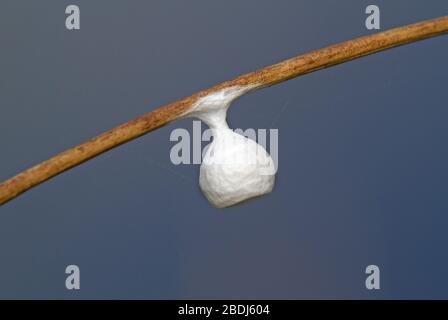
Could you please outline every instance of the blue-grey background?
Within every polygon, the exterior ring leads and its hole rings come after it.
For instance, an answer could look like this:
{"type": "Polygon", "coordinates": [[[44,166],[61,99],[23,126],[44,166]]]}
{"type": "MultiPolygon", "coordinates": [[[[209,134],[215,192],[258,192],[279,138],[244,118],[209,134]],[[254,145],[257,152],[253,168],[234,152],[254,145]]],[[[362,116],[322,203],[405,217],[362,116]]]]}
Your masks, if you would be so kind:
{"type": "MultiPolygon", "coordinates": [[[[176,122],[86,163],[43,184],[0,208],[0,298],[139,298],[144,299],[195,298],[448,298],[448,224],[447,73],[448,37],[440,37],[387,51],[298,78],[239,99],[228,112],[231,128],[279,128],[279,168],[276,186],[271,195],[243,205],[223,210],[213,209],[198,190],[198,165],[173,166],[169,160],[170,132],[176,128],[192,129],[191,119],[176,122]],[[81,268],[81,291],[65,290],[65,266],[75,264],[81,268]],[[365,267],[373,263],[381,268],[381,290],[369,291],[365,288],[365,267]]],[[[105,1],[0,1],[0,181],[63,150],[159,106],[238,75],[314,49],[370,33],[364,26],[366,5],[374,3],[381,7],[381,30],[448,14],[448,1],[358,1],[258,1],[105,1]],[[65,30],[65,7],[71,3],[81,6],[81,31],[65,30]]]]}

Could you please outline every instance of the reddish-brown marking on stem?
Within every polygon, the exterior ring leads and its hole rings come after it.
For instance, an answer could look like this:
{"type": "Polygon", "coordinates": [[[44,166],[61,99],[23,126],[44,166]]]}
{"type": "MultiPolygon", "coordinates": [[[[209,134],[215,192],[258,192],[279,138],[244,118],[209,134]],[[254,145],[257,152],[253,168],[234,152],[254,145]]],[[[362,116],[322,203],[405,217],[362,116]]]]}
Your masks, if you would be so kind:
{"type": "Polygon", "coordinates": [[[29,169],[22,172],[0,184],[0,205],[5,203],[31,188],[106,151],[145,134],[181,117],[194,103],[198,98],[225,88],[238,85],[250,85],[257,89],[273,85],[295,77],[380,51],[408,43],[448,33],[448,16],[438,18],[397,28],[348,41],[304,54],[238,77],[154,110],[57,155],[29,169]]]}

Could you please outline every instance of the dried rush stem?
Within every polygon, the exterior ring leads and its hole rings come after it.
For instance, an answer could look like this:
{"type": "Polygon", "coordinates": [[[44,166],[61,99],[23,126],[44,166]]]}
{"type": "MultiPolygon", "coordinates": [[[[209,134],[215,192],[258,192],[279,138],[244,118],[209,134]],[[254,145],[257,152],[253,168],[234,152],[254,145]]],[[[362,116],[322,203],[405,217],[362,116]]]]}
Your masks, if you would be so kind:
{"type": "Polygon", "coordinates": [[[65,151],[33,167],[22,172],[0,184],[0,205],[5,203],[31,188],[102,153],[165,125],[170,122],[179,118],[191,107],[198,98],[225,88],[238,85],[250,85],[257,89],[270,86],[310,72],[325,68],[390,48],[444,34],[448,32],[448,16],[442,17],[405,26],[344,42],[295,57],[222,83],[172,103],[168,104],[117,127],[79,145],[65,151]]]}

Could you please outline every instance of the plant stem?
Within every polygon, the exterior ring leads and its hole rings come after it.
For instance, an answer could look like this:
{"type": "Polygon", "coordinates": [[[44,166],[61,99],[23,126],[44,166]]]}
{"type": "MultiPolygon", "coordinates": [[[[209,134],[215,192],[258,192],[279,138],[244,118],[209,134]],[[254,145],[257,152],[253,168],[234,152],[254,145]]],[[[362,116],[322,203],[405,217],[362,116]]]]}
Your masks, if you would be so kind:
{"type": "Polygon", "coordinates": [[[102,153],[145,134],[169,123],[179,118],[201,97],[228,87],[239,85],[250,85],[255,86],[253,90],[273,85],[295,77],[397,46],[416,41],[448,33],[448,16],[442,17],[405,26],[344,42],[292,58],[222,83],[147,113],[53,157],[29,169],[22,172],[0,184],[0,205],[5,203],[31,188],[102,153]]]}

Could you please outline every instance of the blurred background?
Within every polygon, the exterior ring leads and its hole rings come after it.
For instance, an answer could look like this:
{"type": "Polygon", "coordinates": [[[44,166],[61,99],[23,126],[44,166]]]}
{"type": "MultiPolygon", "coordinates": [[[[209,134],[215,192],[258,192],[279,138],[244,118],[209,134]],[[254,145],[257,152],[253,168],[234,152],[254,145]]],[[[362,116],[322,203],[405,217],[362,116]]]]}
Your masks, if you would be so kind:
{"type": "MultiPolygon", "coordinates": [[[[393,298],[448,298],[448,265],[447,128],[448,108],[447,72],[448,38],[444,36],[393,49],[311,74],[254,93],[235,101],[227,117],[231,128],[279,129],[279,169],[274,193],[257,200],[223,210],[214,209],[202,195],[198,185],[199,165],[173,165],[170,161],[170,132],[178,127],[192,131],[192,119],[178,121],[109,152],[47,182],[0,207],[0,298],[117,299],[247,299],[351,298],[364,299],[393,298]],[[70,291],[65,288],[65,267],[71,264],[80,266],[82,289],[70,291]],[[381,290],[365,289],[365,268],[372,263],[381,269],[381,290]]],[[[365,29],[365,9],[370,3],[380,6],[382,30],[448,14],[448,1],[395,0],[223,1],[105,1],[42,1],[4,0],[0,5],[0,181],[5,179],[64,150],[143,113],[233,77],[318,48],[375,32],[365,29]],[[70,31],[65,28],[65,9],[70,3],[81,7],[81,30],[70,31]]]]}

